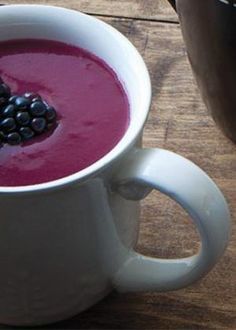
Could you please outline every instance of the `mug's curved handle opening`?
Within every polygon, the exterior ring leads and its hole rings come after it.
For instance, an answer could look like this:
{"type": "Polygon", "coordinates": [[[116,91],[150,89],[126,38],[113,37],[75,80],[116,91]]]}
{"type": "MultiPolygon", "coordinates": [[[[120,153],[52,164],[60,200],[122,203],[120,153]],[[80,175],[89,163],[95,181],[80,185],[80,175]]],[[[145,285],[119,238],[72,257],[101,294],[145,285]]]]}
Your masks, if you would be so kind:
{"type": "Polygon", "coordinates": [[[146,196],[147,192],[152,189],[156,189],[169,196],[183,207],[190,216],[196,226],[200,236],[202,245],[200,250],[197,254],[187,258],[173,259],[162,259],[146,257],[131,250],[124,263],[115,275],[113,279],[113,284],[118,291],[165,291],[179,289],[189,285],[204,276],[215,264],[223,253],[228,243],[230,232],[230,215],[228,207],[224,197],[219,189],[216,185],[207,175],[204,171],[190,161],[170,151],[159,149],[138,149],[129,156],[114,179],[114,189],[126,199],[137,200],[146,196]]]}
{"type": "Polygon", "coordinates": [[[168,0],[169,2],[175,10],[176,12],[176,1],[174,0],[168,0]]]}

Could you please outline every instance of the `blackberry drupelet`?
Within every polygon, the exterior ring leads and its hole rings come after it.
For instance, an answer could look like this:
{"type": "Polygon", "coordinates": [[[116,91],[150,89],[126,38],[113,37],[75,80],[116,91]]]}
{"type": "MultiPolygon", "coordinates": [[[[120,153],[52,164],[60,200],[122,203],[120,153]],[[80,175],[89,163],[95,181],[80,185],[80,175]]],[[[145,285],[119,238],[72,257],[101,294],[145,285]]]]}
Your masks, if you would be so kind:
{"type": "Polygon", "coordinates": [[[5,106],[4,106],[1,112],[2,117],[6,118],[9,117],[14,117],[16,112],[16,108],[13,104],[9,104],[5,106]]]}
{"type": "Polygon", "coordinates": [[[27,127],[21,127],[19,130],[19,132],[23,140],[30,140],[35,134],[33,130],[29,127],[25,126],[27,127]]]}
{"type": "Polygon", "coordinates": [[[1,83],[0,86],[0,97],[2,97],[9,98],[11,94],[11,92],[9,86],[4,83],[1,83]]]}
{"type": "Polygon", "coordinates": [[[19,133],[15,132],[11,133],[7,135],[7,140],[8,144],[12,145],[16,145],[20,144],[21,140],[21,137],[19,133]]]}
{"type": "Polygon", "coordinates": [[[31,118],[30,114],[26,111],[23,112],[19,111],[18,113],[17,111],[16,118],[17,124],[23,126],[27,126],[30,122],[31,118]]]}
{"type": "Polygon", "coordinates": [[[33,102],[37,101],[41,101],[42,99],[40,95],[36,93],[30,92],[28,92],[23,95],[23,96],[33,102]]]}
{"type": "Polygon", "coordinates": [[[46,113],[47,108],[46,108],[45,104],[41,101],[34,101],[36,102],[32,102],[30,106],[30,112],[32,116],[39,117],[44,116],[46,113]]]}
{"type": "Polygon", "coordinates": [[[8,132],[14,131],[16,128],[16,123],[14,118],[8,117],[6,118],[4,118],[0,123],[0,127],[3,131],[7,133],[8,132]]]}
{"type": "Polygon", "coordinates": [[[25,110],[30,106],[31,102],[30,100],[24,97],[20,96],[18,96],[15,100],[14,104],[16,105],[17,109],[21,110],[25,110]]]}
{"type": "Polygon", "coordinates": [[[56,112],[54,108],[50,106],[48,106],[47,109],[46,114],[46,118],[49,123],[51,123],[55,121],[56,119],[56,112]]]}
{"type": "Polygon", "coordinates": [[[3,131],[0,131],[0,144],[2,145],[6,140],[6,136],[3,131]]]}
{"type": "Polygon", "coordinates": [[[33,118],[31,122],[31,126],[35,133],[38,134],[42,133],[46,128],[47,123],[45,119],[42,117],[36,117],[38,118],[33,118]]]}
{"type": "Polygon", "coordinates": [[[0,147],[4,146],[4,144],[14,145],[18,145],[22,142],[32,139],[34,136],[39,135],[56,126],[57,115],[55,109],[44,101],[39,94],[31,92],[27,92],[22,95],[11,95],[10,87],[6,85],[0,77],[0,147]]]}
{"type": "Polygon", "coordinates": [[[10,96],[10,97],[8,101],[9,104],[15,104],[15,102],[18,96],[17,95],[14,95],[10,96]]]}

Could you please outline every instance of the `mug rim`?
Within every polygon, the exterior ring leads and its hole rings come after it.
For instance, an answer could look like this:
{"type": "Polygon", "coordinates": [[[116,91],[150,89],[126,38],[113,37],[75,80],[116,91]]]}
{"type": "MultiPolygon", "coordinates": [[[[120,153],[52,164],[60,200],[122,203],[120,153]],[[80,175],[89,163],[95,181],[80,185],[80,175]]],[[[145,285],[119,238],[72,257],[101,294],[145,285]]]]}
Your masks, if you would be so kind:
{"type": "MultiPolygon", "coordinates": [[[[112,26],[96,17],[83,13],[79,11],[58,6],[31,4],[14,4],[8,5],[0,6],[0,15],[3,10],[7,13],[14,13],[16,9],[27,10],[31,9],[37,12],[39,11],[36,9],[50,10],[56,12],[56,10],[59,18],[62,11],[68,13],[82,17],[88,21],[99,25],[114,35],[116,39],[125,44],[130,49],[131,49],[136,58],[139,62],[139,70],[145,83],[144,99],[144,102],[138,124],[133,127],[129,124],[128,128],[123,136],[115,146],[106,154],[94,163],[79,171],[55,180],[30,185],[16,186],[0,186],[0,193],[23,193],[50,190],[63,187],[75,183],[79,183],[85,181],[89,176],[93,176],[107,167],[124,153],[128,149],[132,146],[138,137],[142,130],[148,115],[151,102],[151,83],[149,73],[146,65],[142,57],[136,48],[128,39],[128,38],[112,26]]],[[[127,93],[128,94],[127,88],[125,89],[127,93]]],[[[129,121],[132,121],[131,116],[129,121]]]]}

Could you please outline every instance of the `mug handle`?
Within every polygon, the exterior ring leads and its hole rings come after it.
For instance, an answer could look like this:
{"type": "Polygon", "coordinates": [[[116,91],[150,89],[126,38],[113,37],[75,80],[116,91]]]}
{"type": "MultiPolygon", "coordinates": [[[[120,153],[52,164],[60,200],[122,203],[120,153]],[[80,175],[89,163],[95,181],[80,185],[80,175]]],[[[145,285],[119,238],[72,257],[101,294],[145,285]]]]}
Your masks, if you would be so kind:
{"type": "Polygon", "coordinates": [[[199,253],[190,257],[178,259],[162,259],[147,257],[132,251],[129,252],[127,258],[113,279],[113,284],[116,289],[121,292],[142,291],[164,291],[180,289],[189,285],[202,277],[212,268],[224,251],[228,242],[230,233],[230,215],[228,207],[224,197],[216,185],[207,175],[204,171],[190,161],[170,151],[159,149],[136,149],[121,167],[121,171],[115,177],[113,183],[113,188],[123,197],[130,200],[138,200],[146,196],[153,188],[158,190],[169,196],[183,207],[191,217],[199,232],[202,244],[199,253]]]}

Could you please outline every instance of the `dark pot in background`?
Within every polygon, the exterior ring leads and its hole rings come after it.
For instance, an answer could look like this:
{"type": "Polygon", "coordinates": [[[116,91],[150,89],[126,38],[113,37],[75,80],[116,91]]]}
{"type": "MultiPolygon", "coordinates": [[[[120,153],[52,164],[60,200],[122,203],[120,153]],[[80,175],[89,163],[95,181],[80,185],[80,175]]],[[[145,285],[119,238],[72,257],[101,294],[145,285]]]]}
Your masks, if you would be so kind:
{"type": "Polygon", "coordinates": [[[188,56],[199,87],[204,101],[212,116],[216,123],[222,130],[232,141],[236,142],[236,1],[216,0],[168,0],[178,12],[183,35],[187,48],[188,56]]]}

